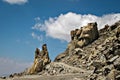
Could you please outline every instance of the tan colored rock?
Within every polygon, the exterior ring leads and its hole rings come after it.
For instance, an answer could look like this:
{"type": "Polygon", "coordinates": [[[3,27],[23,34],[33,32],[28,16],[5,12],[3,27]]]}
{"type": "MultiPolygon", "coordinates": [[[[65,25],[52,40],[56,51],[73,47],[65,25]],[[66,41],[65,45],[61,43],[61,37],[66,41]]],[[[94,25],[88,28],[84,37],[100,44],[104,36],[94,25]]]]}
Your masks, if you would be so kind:
{"type": "Polygon", "coordinates": [[[74,40],[75,35],[75,31],[73,29],[70,34],[71,34],[71,40],[74,40]]]}
{"type": "Polygon", "coordinates": [[[120,25],[117,29],[116,33],[116,37],[120,37],[120,25]]]}
{"type": "Polygon", "coordinates": [[[99,36],[98,30],[97,27],[97,23],[89,23],[88,25],[83,27],[83,29],[82,27],[80,31],[82,32],[77,32],[81,34],[80,35],[78,38],[78,40],[79,40],[77,44],[80,46],[78,47],[82,47],[86,45],[87,45],[98,38],[99,36]]]}
{"type": "Polygon", "coordinates": [[[85,41],[86,43],[85,39],[81,39],[81,40],[77,42],[77,44],[79,47],[83,47],[84,44],[85,46],[85,41]]]}
{"type": "Polygon", "coordinates": [[[71,40],[76,40],[76,41],[78,47],[82,47],[87,45],[98,38],[99,36],[98,30],[97,27],[97,23],[96,22],[94,23],[88,23],[88,25],[80,28],[81,29],[76,29],[71,31],[71,40]],[[77,41],[78,41],[78,42],[77,43],[77,41]]]}
{"type": "Polygon", "coordinates": [[[28,71],[27,74],[34,74],[42,71],[46,64],[50,63],[51,61],[49,57],[46,44],[45,43],[42,47],[42,51],[40,51],[37,47],[35,53],[35,57],[34,62],[32,66],[28,71]]]}
{"type": "Polygon", "coordinates": [[[108,75],[107,74],[107,79],[105,80],[115,80],[116,74],[117,73],[115,69],[113,69],[113,71],[112,69],[108,75]]]}
{"type": "Polygon", "coordinates": [[[108,30],[109,29],[109,25],[108,24],[103,27],[105,28],[100,29],[99,32],[102,33],[108,30]]]}
{"type": "Polygon", "coordinates": [[[80,28],[81,29],[76,29],[71,31],[71,39],[72,39],[68,45],[67,49],[66,49],[65,53],[63,53],[60,55],[56,57],[55,61],[60,61],[58,60],[63,59],[63,57],[64,57],[69,54],[69,55],[74,54],[74,49],[76,48],[80,48],[85,46],[89,44],[95,40],[99,37],[99,35],[97,27],[97,23],[89,23],[88,25],[80,28]]]}
{"type": "Polygon", "coordinates": [[[76,36],[80,36],[80,35],[82,31],[82,26],[80,30],[79,28],[77,32],[76,31],[76,36]]]}
{"type": "Polygon", "coordinates": [[[43,65],[45,65],[51,62],[51,60],[50,60],[47,48],[47,45],[45,43],[42,47],[42,51],[41,52],[43,55],[42,60],[43,58],[43,65]]]}
{"type": "Polygon", "coordinates": [[[120,20],[114,24],[110,26],[109,30],[111,31],[115,29],[119,26],[120,26],[120,20]]]}

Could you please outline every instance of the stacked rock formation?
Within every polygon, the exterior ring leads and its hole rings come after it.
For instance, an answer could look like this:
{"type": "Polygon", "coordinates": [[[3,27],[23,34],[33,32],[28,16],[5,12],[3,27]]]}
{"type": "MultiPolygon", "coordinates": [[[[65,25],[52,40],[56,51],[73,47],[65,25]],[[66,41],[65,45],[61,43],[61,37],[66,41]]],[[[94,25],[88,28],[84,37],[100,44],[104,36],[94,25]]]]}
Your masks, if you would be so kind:
{"type": "Polygon", "coordinates": [[[47,49],[47,45],[45,44],[43,44],[42,49],[42,51],[40,51],[37,47],[35,53],[35,57],[34,62],[31,68],[29,69],[28,70],[27,74],[34,74],[42,71],[45,66],[46,65],[51,62],[50,58],[49,57],[47,49]]]}

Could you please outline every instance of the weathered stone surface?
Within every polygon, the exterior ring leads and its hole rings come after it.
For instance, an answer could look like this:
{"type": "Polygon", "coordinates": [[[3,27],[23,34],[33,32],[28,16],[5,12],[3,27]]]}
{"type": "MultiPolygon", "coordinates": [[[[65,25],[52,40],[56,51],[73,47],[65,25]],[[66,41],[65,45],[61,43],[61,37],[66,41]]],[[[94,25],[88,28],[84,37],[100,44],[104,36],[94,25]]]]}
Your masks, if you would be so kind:
{"type": "Polygon", "coordinates": [[[42,47],[42,51],[40,51],[37,47],[35,53],[35,57],[34,62],[31,68],[29,69],[28,70],[27,74],[34,74],[42,71],[46,64],[50,63],[51,61],[49,57],[47,49],[47,45],[45,43],[42,47]]]}
{"type": "Polygon", "coordinates": [[[116,33],[116,37],[120,37],[120,25],[117,29],[116,33]]]}
{"type": "Polygon", "coordinates": [[[71,39],[74,40],[78,40],[77,44],[79,47],[83,47],[83,46],[87,45],[99,37],[99,35],[97,27],[97,23],[90,23],[86,26],[80,28],[82,29],[76,29],[71,31],[71,39]]]}
{"type": "Polygon", "coordinates": [[[70,43],[69,43],[67,48],[65,52],[62,54],[61,54],[55,58],[55,62],[56,61],[60,60],[61,57],[62,59],[64,54],[64,57],[68,55],[74,54],[75,53],[75,49],[77,48],[81,48],[89,44],[95,40],[99,37],[99,35],[97,27],[97,23],[96,22],[94,23],[88,23],[88,25],[83,27],[80,28],[82,29],[76,29],[71,31],[71,39],[70,43]]]}
{"type": "Polygon", "coordinates": [[[113,57],[109,60],[108,59],[109,62],[113,62],[118,58],[120,57],[117,55],[113,57]]]}
{"type": "Polygon", "coordinates": [[[108,74],[106,79],[109,80],[115,80],[116,76],[116,70],[114,69],[112,70],[111,70],[109,74],[108,74]]]}
{"type": "Polygon", "coordinates": [[[99,32],[102,33],[106,31],[108,31],[110,26],[108,24],[103,27],[105,28],[100,29],[99,32]]]}
{"type": "Polygon", "coordinates": [[[120,70],[120,57],[118,58],[114,61],[114,63],[115,69],[120,70]]]}

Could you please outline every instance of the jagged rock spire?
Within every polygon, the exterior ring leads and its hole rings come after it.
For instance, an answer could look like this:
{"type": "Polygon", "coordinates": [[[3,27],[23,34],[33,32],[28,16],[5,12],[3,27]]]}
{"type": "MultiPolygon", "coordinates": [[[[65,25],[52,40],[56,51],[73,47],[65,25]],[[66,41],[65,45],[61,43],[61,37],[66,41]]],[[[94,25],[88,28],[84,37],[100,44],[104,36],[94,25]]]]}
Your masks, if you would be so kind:
{"type": "Polygon", "coordinates": [[[47,46],[48,45],[44,44],[43,43],[42,50],[41,52],[40,49],[36,48],[35,55],[34,63],[33,64],[31,68],[27,70],[29,71],[26,73],[30,74],[34,74],[42,71],[46,64],[50,63],[51,61],[49,57],[49,55],[47,50],[47,46]]]}

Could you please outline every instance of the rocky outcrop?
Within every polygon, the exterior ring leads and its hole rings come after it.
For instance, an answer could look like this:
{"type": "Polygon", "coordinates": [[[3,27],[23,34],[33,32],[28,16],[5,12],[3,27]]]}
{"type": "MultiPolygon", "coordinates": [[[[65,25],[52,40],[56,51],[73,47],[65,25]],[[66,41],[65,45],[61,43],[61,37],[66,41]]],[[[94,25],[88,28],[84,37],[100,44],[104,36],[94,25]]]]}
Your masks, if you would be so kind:
{"type": "Polygon", "coordinates": [[[65,52],[59,55],[55,58],[55,61],[59,61],[59,59],[64,57],[66,55],[75,53],[74,49],[75,51],[77,47],[78,48],[81,50],[78,51],[83,50],[81,49],[79,48],[81,48],[88,45],[89,44],[97,39],[98,39],[99,35],[99,33],[97,27],[97,23],[96,22],[94,23],[88,23],[88,25],[80,28],[81,29],[76,29],[71,31],[71,40],[69,44],[68,43],[68,47],[65,52]]]}
{"type": "Polygon", "coordinates": [[[45,66],[49,63],[51,62],[51,61],[48,54],[47,46],[48,45],[44,44],[43,43],[42,50],[41,52],[37,47],[35,53],[35,57],[34,62],[31,68],[29,69],[28,70],[27,74],[34,74],[42,71],[45,66]]]}
{"type": "Polygon", "coordinates": [[[80,28],[81,29],[76,29],[71,31],[71,38],[72,42],[74,39],[76,41],[76,45],[77,47],[81,47],[85,46],[89,44],[95,40],[99,37],[99,35],[97,27],[97,23],[96,22],[94,23],[88,23],[88,25],[80,28]]]}
{"type": "MultiPolygon", "coordinates": [[[[120,21],[119,21],[112,25],[111,26],[107,25],[102,29],[96,32],[94,31],[95,29],[90,32],[88,30],[87,34],[91,38],[87,39],[83,37],[85,39],[84,44],[86,43],[86,45],[78,46],[77,46],[79,41],[81,41],[78,38],[84,36],[86,36],[86,34],[82,34],[82,30],[79,31],[78,29],[73,31],[71,31],[71,36],[72,40],[68,45],[68,49],[67,47],[66,51],[59,55],[55,58],[55,62],[62,62],[71,66],[79,68],[85,70],[90,70],[94,72],[90,74],[92,75],[89,75],[88,79],[93,80],[111,80],[109,79],[115,80],[119,80],[120,78],[120,21]],[[93,36],[91,33],[94,33],[93,32],[98,34],[93,36]],[[80,34],[83,36],[78,35],[80,36],[78,37],[77,35],[80,34]],[[77,30],[78,32],[76,36],[76,32],[77,30]]],[[[96,23],[91,23],[87,25],[96,25],[96,23]]],[[[81,42],[83,43],[82,40],[81,42]]]]}

